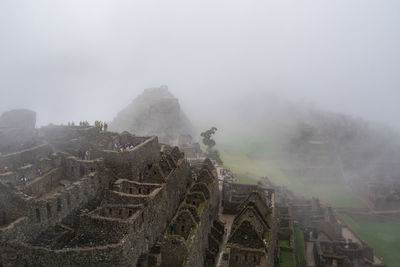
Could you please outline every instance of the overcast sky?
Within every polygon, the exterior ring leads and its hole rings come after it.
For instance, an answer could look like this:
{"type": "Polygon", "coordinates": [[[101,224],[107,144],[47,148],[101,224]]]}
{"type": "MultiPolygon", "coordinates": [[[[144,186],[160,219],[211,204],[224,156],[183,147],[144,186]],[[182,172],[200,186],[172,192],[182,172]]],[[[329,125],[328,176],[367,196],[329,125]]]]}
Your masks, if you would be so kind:
{"type": "Polygon", "coordinates": [[[244,94],[259,91],[271,92],[292,99],[316,103],[318,107],[387,122],[399,128],[400,76],[400,0],[289,1],[277,0],[207,1],[146,0],[142,1],[125,0],[46,0],[0,0],[0,112],[14,108],[26,107],[38,111],[38,124],[97,119],[110,121],[115,114],[145,88],[166,84],[179,99],[188,114],[200,114],[204,105],[210,111],[217,111],[217,105],[223,98],[229,103],[239,101],[244,94]]]}

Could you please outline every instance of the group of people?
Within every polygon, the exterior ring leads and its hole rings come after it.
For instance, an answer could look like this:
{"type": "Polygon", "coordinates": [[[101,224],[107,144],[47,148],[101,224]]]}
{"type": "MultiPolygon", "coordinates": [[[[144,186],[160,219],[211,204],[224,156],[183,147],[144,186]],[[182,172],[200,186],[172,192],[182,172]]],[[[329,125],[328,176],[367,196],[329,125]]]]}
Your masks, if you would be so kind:
{"type": "MultiPolygon", "coordinates": [[[[106,122],[98,121],[96,119],[95,123],[95,127],[99,128],[101,130],[107,131],[108,127],[108,124],[106,122]]],[[[88,121],[80,121],[79,124],[80,127],[89,127],[90,125],[88,121]]],[[[68,122],[68,126],[75,126],[75,123],[73,122],[68,122]]]]}
{"type": "Polygon", "coordinates": [[[107,131],[108,127],[108,124],[106,122],[98,121],[96,119],[95,123],[95,127],[99,128],[101,130],[107,131]]]}
{"type": "Polygon", "coordinates": [[[114,151],[120,152],[129,151],[133,150],[135,146],[133,143],[128,143],[124,145],[122,145],[118,143],[114,144],[114,151]]]}
{"type": "MultiPolygon", "coordinates": [[[[28,180],[27,176],[25,175],[26,174],[22,175],[21,179],[20,179],[23,184],[25,185],[28,180]]],[[[42,176],[43,174],[42,170],[40,169],[42,168],[38,168],[37,170],[37,174],[38,176],[42,176]]]]}
{"type": "Polygon", "coordinates": [[[90,124],[86,121],[80,121],[79,124],[79,126],[84,127],[89,127],[90,124]]]}
{"type": "Polygon", "coordinates": [[[78,153],[78,155],[79,159],[84,160],[88,160],[90,159],[90,155],[88,150],[84,151],[79,150],[78,153]]]}

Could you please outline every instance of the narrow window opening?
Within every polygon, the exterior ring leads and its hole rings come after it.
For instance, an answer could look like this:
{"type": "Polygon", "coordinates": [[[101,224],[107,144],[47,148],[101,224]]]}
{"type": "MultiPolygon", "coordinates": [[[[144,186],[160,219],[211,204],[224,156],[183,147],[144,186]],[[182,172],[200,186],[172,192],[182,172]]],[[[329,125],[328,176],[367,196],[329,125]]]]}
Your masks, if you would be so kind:
{"type": "Polygon", "coordinates": [[[51,218],[52,214],[51,213],[51,207],[49,203],[46,204],[47,214],[48,218],[51,218]]]}
{"type": "Polygon", "coordinates": [[[40,211],[37,207],[36,210],[36,218],[38,222],[41,222],[40,213],[40,211]]]}
{"type": "Polygon", "coordinates": [[[122,209],[119,209],[119,216],[123,215],[122,214],[122,209]]]}
{"type": "Polygon", "coordinates": [[[133,194],[133,192],[132,188],[129,188],[129,194],[133,194]]]}
{"type": "Polygon", "coordinates": [[[61,204],[61,200],[59,197],[57,200],[57,210],[59,213],[62,209],[61,204]]]}

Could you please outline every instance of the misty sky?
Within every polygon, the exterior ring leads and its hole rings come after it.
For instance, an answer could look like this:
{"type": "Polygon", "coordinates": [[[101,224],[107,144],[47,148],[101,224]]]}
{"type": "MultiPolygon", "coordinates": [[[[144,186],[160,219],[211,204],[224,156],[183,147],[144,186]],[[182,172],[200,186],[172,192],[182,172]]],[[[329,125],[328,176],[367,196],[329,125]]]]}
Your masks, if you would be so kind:
{"type": "Polygon", "coordinates": [[[375,120],[385,121],[399,128],[400,76],[400,1],[396,0],[274,1],[265,0],[245,1],[203,1],[149,0],[142,1],[102,0],[25,0],[0,0],[0,112],[14,108],[29,108],[38,111],[38,124],[59,123],[71,120],[111,120],[115,114],[145,88],[166,84],[179,99],[186,112],[192,117],[209,116],[219,108],[218,104],[225,98],[227,103],[238,103],[244,95],[255,91],[273,93],[296,101],[315,102],[317,106],[375,120]],[[202,111],[205,104],[208,112],[202,111]]]}

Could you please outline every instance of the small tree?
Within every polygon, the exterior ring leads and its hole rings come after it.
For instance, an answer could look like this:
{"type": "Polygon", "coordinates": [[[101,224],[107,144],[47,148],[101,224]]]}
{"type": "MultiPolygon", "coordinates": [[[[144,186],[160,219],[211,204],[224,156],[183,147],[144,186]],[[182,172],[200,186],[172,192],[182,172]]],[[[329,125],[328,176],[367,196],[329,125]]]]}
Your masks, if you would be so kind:
{"type": "Polygon", "coordinates": [[[216,133],[217,129],[216,127],[212,127],[212,128],[200,134],[203,139],[203,143],[207,148],[206,154],[208,157],[217,161],[217,163],[222,165],[223,163],[220,157],[219,152],[218,150],[212,148],[216,145],[216,144],[215,140],[212,139],[212,135],[213,135],[216,133]]]}

